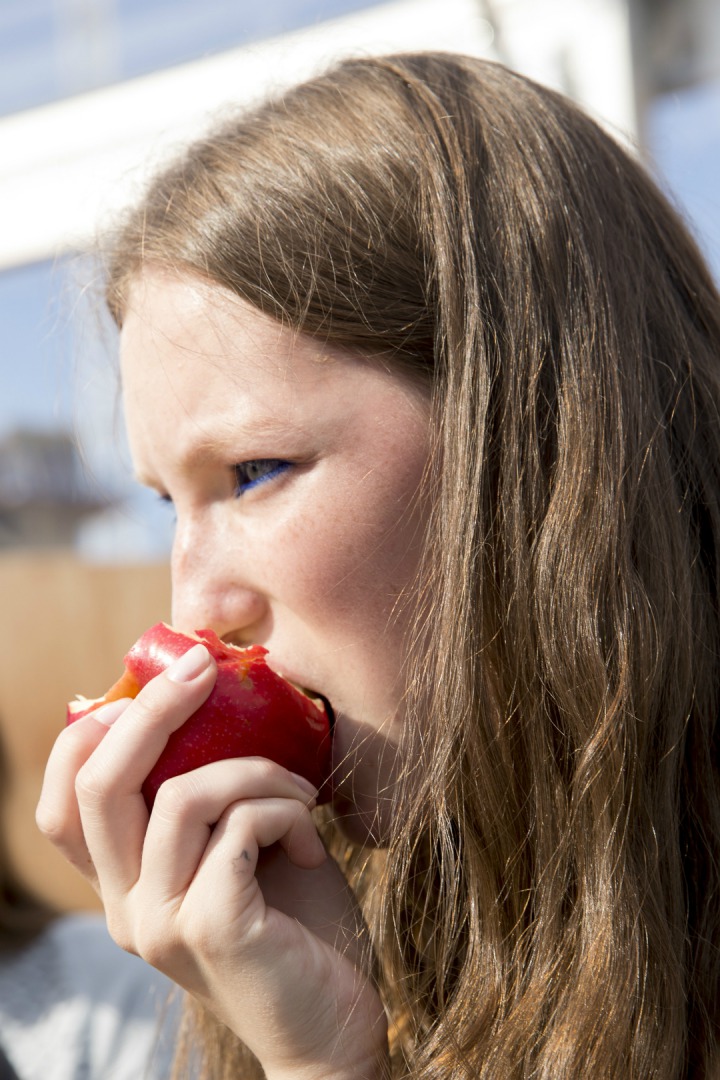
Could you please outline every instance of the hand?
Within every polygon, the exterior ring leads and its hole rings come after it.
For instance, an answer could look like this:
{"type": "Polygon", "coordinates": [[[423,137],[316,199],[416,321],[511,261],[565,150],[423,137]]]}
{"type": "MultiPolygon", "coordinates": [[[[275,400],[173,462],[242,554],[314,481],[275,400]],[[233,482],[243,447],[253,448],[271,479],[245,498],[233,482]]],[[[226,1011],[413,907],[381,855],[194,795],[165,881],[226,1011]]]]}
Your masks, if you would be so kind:
{"type": "Polygon", "coordinates": [[[354,898],[336,864],[328,857],[312,821],[313,790],[307,782],[265,759],[238,759],[217,762],[164,783],[149,816],[140,788],[170,734],[208,697],[216,671],[205,647],[197,646],[170,669],[155,679],[132,701],[115,703],[70,725],[61,733],[51,754],[37,814],[39,827],[92,883],[102,897],[111,933],[123,948],[139,954],[198,998],[243,1040],[260,1061],[269,1080],[344,1078],[373,1080],[385,1074],[387,1037],[384,1011],[370,978],[361,920],[354,898]]]}

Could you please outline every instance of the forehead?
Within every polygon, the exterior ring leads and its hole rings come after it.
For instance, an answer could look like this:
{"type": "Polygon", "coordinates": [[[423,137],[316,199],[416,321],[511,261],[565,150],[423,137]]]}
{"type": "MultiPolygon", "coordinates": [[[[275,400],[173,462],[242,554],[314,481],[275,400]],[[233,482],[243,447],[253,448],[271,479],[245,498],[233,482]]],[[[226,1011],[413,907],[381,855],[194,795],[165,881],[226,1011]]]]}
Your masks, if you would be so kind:
{"type": "Polygon", "coordinates": [[[166,379],[184,375],[201,365],[209,375],[214,368],[226,368],[239,364],[255,366],[265,374],[286,379],[297,373],[297,361],[306,359],[309,352],[321,353],[318,347],[310,348],[310,341],[267,316],[222,287],[192,276],[172,276],[158,271],[145,273],[131,285],[120,338],[120,358],[124,381],[132,379],[138,369],[148,375],[154,365],[166,379]]]}
{"type": "Polygon", "coordinates": [[[145,274],[132,285],[121,335],[121,367],[125,407],[130,429],[143,427],[148,434],[156,434],[160,424],[168,431],[174,423],[185,432],[189,424],[216,432],[273,421],[278,427],[311,424],[319,429],[332,425],[364,426],[373,416],[383,416],[389,424],[406,417],[412,425],[427,426],[426,393],[404,376],[390,371],[378,362],[348,350],[333,349],[274,320],[222,287],[194,277],[175,277],[153,271],[145,274]]]}

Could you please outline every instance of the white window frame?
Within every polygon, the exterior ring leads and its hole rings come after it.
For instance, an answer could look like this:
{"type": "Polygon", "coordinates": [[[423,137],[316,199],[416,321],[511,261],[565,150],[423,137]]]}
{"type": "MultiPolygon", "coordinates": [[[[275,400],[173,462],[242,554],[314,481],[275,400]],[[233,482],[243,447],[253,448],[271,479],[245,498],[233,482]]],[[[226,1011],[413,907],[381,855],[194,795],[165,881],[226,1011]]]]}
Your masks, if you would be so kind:
{"type": "Polygon", "coordinates": [[[568,89],[602,120],[631,142],[636,132],[627,0],[424,0],[395,0],[333,21],[128,82],[0,119],[0,270],[85,249],[110,218],[139,193],[148,174],[183,143],[200,133],[218,111],[231,105],[244,105],[323,69],[340,55],[439,48],[501,59],[542,81],[568,89]]]}

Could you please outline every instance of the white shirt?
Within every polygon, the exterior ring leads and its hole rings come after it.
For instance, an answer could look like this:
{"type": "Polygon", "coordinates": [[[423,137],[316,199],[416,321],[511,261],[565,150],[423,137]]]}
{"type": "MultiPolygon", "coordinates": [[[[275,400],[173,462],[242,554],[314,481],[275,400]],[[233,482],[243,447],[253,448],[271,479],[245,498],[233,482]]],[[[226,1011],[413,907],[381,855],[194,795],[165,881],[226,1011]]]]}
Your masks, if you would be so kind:
{"type": "Polygon", "coordinates": [[[111,940],[102,916],[83,914],[58,917],[32,944],[16,953],[0,956],[0,1043],[21,1080],[168,1080],[173,1050],[173,1038],[177,1025],[179,994],[173,994],[173,984],[139,958],[124,952],[111,940]]]}

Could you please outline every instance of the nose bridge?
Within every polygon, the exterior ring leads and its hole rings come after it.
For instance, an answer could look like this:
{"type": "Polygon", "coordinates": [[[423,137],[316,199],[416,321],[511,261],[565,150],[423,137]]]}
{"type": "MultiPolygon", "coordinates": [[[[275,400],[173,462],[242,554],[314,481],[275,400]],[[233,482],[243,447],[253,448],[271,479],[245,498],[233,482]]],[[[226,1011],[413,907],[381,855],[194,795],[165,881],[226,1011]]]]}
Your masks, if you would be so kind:
{"type": "Polygon", "coordinates": [[[187,522],[182,523],[178,519],[171,556],[172,600],[172,615],[173,625],[185,630],[198,629],[206,624],[198,620],[202,606],[208,607],[210,594],[210,561],[201,559],[201,550],[197,530],[192,528],[187,522]]]}
{"type": "Polygon", "coordinates": [[[253,578],[250,567],[244,566],[241,551],[236,544],[230,544],[207,517],[200,521],[179,518],[173,545],[171,561],[172,583],[172,622],[178,629],[189,631],[210,627],[220,634],[243,639],[252,637],[251,629],[261,621],[267,600],[253,578]]]}

